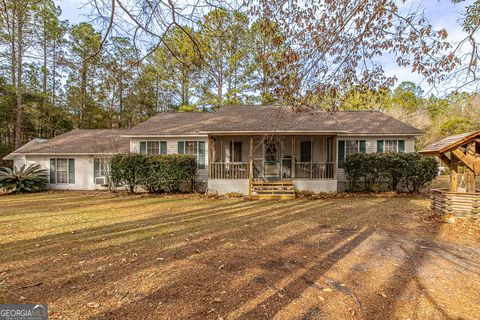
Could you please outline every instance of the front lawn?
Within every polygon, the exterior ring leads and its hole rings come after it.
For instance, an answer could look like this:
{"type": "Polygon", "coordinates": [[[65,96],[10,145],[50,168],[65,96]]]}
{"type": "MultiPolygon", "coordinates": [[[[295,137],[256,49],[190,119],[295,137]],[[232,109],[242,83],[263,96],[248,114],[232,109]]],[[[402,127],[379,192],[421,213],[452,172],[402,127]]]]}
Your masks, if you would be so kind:
{"type": "Polygon", "coordinates": [[[242,199],[212,199],[190,196],[161,197],[81,192],[52,192],[30,195],[0,195],[0,303],[49,303],[50,319],[355,319],[444,319],[451,318],[480,319],[480,226],[469,222],[442,224],[431,214],[429,198],[420,196],[358,195],[334,197],[320,200],[270,201],[246,201],[242,199]]]}

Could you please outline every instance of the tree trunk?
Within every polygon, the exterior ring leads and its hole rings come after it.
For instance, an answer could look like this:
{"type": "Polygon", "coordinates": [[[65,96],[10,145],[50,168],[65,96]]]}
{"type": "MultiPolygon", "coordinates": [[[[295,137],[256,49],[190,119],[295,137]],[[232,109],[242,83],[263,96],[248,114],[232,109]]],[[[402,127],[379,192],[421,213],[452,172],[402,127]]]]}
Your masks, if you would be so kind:
{"type": "Polygon", "coordinates": [[[22,144],[22,138],[23,133],[22,122],[22,107],[23,109],[22,100],[22,76],[23,36],[23,27],[24,21],[23,12],[20,10],[18,14],[17,33],[17,62],[16,60],[17,68],[17,79],[15,88],[16,90],[16,97],[15,114],[16,118],[15,123],[15,140],[14,145],[16,149],[20,148],[22,144]]]}
{"type": "Polygon", "coordinates": [[[220,105],[222,100],[223,84],[223,64],[220,60],[220,67],[218,75],[218,79],[217,84],[218,84],[217,88],[218,104],[220,105]]]}
{"type": "Polygon", "coordinates": [[[86,110],[86,106],[87,86],[87,64],[85,61],[82,63],[81,76],[81,102],[79,118],[79,128],[82,129],[84,128],[84,118],[86,110]]]}
{"type": "Polygon", "coordinates": [[[10,39],[11,51],[11,76],[12,86],[16,88],[16,39],[15,34],[16,26],[15,22],[16,14],[16,0],[14,3],[11,22],[11,35],[10,39]]]}
{"type": "Polygon", "coordinates": [[[57,40],[54,40],[53,43],[53,47],[52,66],[52,95],[51,100],[52,106],[54,109],[56,102],[56,57],[57,59],[56,50],[56,44],[57,40]]]}
{"type": "Polygon", "coordinates": [[[120,67],[119,86],[119,120],[118,127],[121,128],[123,127],[123,89],[124,91],[123,84],[123,60],[121,57],[120,63],[120,67]]]}
{"type": "Polygon", "coordinates": [[[47,76],[48,78],[47,70],[48,66],[47,65],[47,43],[46,26],[44,21],[43,28],[43,56],[42,77],[43,75],[42,84],[42,89],[41,112],[41,119],[42,119],[40,127],[40,135],[43,136],[47,130],[46,128],[49,122],[48,119],[50,113],[46,111],[47,93],[47,76]]]}

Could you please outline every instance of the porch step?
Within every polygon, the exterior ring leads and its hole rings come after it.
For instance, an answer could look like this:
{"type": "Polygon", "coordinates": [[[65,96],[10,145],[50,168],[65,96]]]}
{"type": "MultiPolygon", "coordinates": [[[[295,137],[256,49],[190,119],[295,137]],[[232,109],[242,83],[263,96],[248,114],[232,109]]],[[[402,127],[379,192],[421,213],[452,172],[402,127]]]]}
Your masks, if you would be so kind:
{"type": "Polygon", "coordinates": [[[292,181],[284,181],[266,182],[256,181],[252,182],[251,197],[253,199],[272,200],[270,199],[295,199],[295,191],[294,186],[292,181]]]}
{"type": "Polygon", "coordinates": [[[291,195],[281,195],[275,194],[277,195],[252,195],[251,198],[253,200],[291,200],[295,199],[295,194],[291,195]]]}

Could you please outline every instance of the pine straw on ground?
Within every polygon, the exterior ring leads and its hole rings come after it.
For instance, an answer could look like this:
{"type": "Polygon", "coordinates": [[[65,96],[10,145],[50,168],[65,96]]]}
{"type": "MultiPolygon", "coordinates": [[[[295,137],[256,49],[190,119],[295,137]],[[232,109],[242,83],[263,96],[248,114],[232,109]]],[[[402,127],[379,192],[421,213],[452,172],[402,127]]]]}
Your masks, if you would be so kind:
{"type": "Polygon", "coordinates": [[[0,303],[48,303],[50,319],[447,319],[451,318],[480,319],[480,227],[469,220],[447,225],[431,214],[426,196],[398,196],[394,194],[327,197],[315,200],[275,201],[249,201],[242,199],[214,199],[197,196],[131,196],[98,192],[51,192],[42,194],[0,196],[0,303]]]}

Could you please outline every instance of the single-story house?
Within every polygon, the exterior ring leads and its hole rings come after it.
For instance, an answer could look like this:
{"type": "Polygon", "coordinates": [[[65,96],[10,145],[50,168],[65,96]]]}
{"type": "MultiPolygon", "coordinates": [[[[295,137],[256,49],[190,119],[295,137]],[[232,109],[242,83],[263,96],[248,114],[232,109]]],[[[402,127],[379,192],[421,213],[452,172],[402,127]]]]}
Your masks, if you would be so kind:
{"type": "Polygon", "coordinates": [[[86,190],[101,188],[105,181],[102,164],[113,154],[128,151],[149,154],[191,154],[197,157],[199,178],[209,190],[221,194],[234,192],[251,195],[252,190],[262,192],[269,188],[257,184],[291,186],[295,189],[316,192],[334,192],[343,188],[344,180],[343,163],[348,154],[363,152],[414,152],[415,137],[422,134],[420,130],[378,111],[354,111],[350,112],[298,111],[288,106],[226,106],[214,112],[196,113],[162,113],[128,130],[74,130],[48,140],[35,139],[3,158],[14,161],[14,165],[18,167],[24,164],[39,164],[50,172],[48,188],[86,190]]]}

